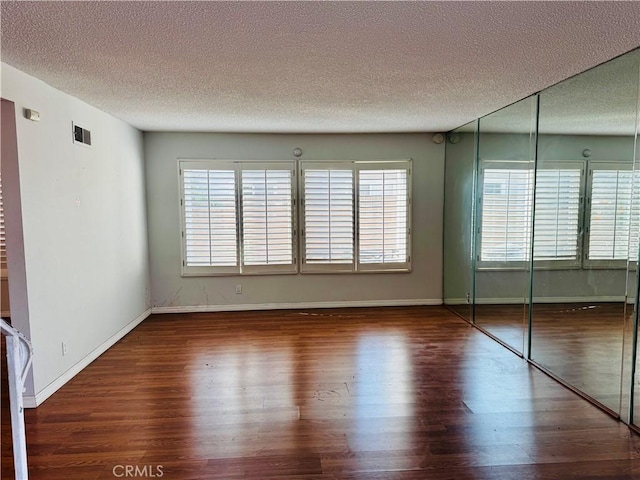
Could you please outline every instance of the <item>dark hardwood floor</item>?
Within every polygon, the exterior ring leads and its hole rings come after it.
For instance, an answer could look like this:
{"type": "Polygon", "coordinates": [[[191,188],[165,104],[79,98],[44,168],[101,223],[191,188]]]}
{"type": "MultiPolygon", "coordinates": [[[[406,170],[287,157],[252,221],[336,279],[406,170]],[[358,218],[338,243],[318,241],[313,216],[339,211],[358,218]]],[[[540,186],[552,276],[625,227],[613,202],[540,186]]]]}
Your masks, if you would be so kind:
{"type": "MultiPolygon", "coordinates": [[[[38,408],[26,412],[30,479],[124,479],[127,466],[141,478],[192,479],[498,479],[640,479],[640,436],[528,364],[441,306],[301,311],[249,312],[152,316],[109,350],[38,408]]],[[[13,478],[11,441],[6,393],[6,369],[3,365],[2,442],[2,478],[13,478]]]]}
{"type": "MultiPolygon", "coordinates": [[[[623,303],[592,303],[537,304],[533,305],[533,315],[531,344],[532,360],[576,388],[582,391],[615,412],[620,412],[621,370],[623,355],[623,342],[626,313],[628,325],[632,323],[633,305],[628,305],[626,311],[623,303]]],[[[524,331],[527,327],[528,307],[521,305],[475,305],[476,324],[522,353],[524,331]]]]}

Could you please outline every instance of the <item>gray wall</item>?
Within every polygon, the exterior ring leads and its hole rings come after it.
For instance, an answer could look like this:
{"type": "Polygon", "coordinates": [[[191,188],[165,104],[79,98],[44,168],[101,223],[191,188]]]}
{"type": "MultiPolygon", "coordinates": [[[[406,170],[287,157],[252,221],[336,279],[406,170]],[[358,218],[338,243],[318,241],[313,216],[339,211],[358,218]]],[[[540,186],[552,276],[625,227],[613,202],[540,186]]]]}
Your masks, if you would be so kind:
{"type": "MultiPolygon", "coordinates": [[[[451,239],[445,241],[445,303],[455,304],[464,303],[465,295],[469,288],[470,255],[467,240],[471,232],[467,227],[471,213],[470,190],[473,174],[474,137],[472,133],[460,133],[460,143],[455,145],[447,144],[446,173],[445,239],[451,239]]],[[[539,270],[534,279],[534,297],[539,301],[558,301],[579,299],[622,300],[625,294],[626,274],[624,269],[580,269],[576,270],[539,270]]],[[[547,165],[552,161],[583,160],[582,152],[587,148],[591,150],[590,160],[597,161],[633,162],[633,138],[609,136],[605,137],[569,135],[542,135],[539,140],[539,161],[547,165]]],[[[505,271],[479,270],[476,277],[476,298],[478,303],[505,303],[522,301],[528,293],[528,288],[523,283],[523,271],[505,271]]],[[[526,159],[525,148],[513,148],[514,142],[521,147],[525,140],[522,135],[481,133],[480,158],[496,160],[513,160],[515,150],[518,159],[526,159]]]]}
{"type": "MultiPolygon", "coordinates": [[[[15,102],[21,209],[5,204],[7,215],[20,215],[22,220],[25,270],[28,310],[12,311],[12,320],[29,334],[34,347],[33,377],[27,386],[25,403],[31,406],[42,401],[144,318],[149,313],[149,279],[142,143],[141,132],[119,120],[12,67],[2,63],[2,97],[15,102]],[[93,144],[89,147],[73,144],[71,133],[72,120],[91,131],[93,144]],[[24,107],[40,111],[41,122],[27,121],[22,113],[24,107]],[[62,355],[62,342],[67,344],[68,354],[62,355]]],[[[10,289],[14,289],[11,267],[9,262],[10,289]]],[[[3,182],[18,181],[3,177],[3,182]]],[[[8,237],[17,233],[7,231],[8,237]]]]}
{"type": "Polygon", "coordinates": [[[442,303],[442,243],[444,167],[444,145],[434,145],[427,134],[335,135],[286,135],[187,133],[144,133],[152,302],[155,311],[210,310],[304,306],[371,305],[389,305],[442,303]],[[413,159],[413,204],[412,273],[354,274],[308,274],[265,276],[181,277],[179,189],[177,166],[177,158],[251,160],[291,160],[294,147],[302,147],[304,160],[332,160],[413,159]],[[242,295],[235,294],[235,285],[242,285],[242,295]]]}
{"type": "Polygon", "coordinates": [[[472,267],[472,246],[473,236],[472,232],[473,218],[472,206],[474,199],[473,173],[475,166],[475,135],[471,133],[456,133],[458,143],[446,142],[445,191],[444,232],[444,304],[456,304],[467,303],[467,295],[471,296],[473,276],[472,267]]]}

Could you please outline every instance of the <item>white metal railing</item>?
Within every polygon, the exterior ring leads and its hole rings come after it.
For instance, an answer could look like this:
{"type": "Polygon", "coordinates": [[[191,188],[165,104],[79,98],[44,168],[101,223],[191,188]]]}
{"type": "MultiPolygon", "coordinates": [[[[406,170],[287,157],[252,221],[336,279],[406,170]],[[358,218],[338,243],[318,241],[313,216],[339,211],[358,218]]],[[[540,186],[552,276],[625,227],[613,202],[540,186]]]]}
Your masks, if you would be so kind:
{"type": "Polygon", "coordinates": [[[28,480],[26,440],[23,398],[24,386],[28,372],[32,364],[33,350],[31,342],[22,334],[11,326],[5,320],[0,318],[1,326],[1,333],[6,336],[9,392],[13,445],[15,480],[28,480]]]}

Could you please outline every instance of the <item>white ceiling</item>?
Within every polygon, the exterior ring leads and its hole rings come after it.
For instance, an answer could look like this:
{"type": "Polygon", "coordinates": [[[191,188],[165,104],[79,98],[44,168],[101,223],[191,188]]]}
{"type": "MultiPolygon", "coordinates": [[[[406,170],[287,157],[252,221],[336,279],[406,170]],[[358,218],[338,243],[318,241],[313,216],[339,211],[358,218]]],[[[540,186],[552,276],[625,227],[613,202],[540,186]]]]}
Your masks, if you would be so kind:
{"type": "Polygon", "coordinates": [[[1,60],[144,130],[216,131],[221,132],[404,132],[449,130],[640,45],[640,2],[155,2],[14,2],[2,1],[1,60]]]}

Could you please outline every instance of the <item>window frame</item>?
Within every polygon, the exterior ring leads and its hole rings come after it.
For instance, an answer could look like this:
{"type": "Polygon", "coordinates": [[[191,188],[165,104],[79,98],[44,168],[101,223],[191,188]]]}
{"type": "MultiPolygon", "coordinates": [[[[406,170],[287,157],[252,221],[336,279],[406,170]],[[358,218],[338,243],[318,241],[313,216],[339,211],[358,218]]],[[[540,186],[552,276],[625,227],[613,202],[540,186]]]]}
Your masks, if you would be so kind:
{"type": "Polygon", "coordinates": [[[533,169],[533,163],[528,160],[480,160],[480,169],[478,177],[478,192],[479,198],[477,210],[478,228],[477,226],[478,250],[476,261],[477,269],[482,271],[499,270],[509,270],[520,271],[529,269],[532,254],[534,255],[533,268],[539,270],[569,270],[582,268],[582,260],[585,210],[584,206],[585,200],[585,178],[587,166],[584,160],[570,160],[553,162],[553,168],[538,167],[533,169]],[[482,244],[482,238],[484,202],[484,181],[486,169],[525,170],[534,175],[531,184],[530,200],[531,215],[528,228],[533,237],[534,242],[527,242],[526,247],[528,251],[526,260],[510,261],[481,260],[482,244]],[[576,236],[576,256],[571,259],[554,259],[535,260],[535,216],[537,183],[537,171],[545,169],[549,170],[566,169],[577,169],[581,170],[578,204],[578,230],[576,236]]]}
{"type": "Polygon", "coordinates": [[[289,160],[275,160],[271,161],[208,159],[178,159],[179,204],[181,227],[181,277],[210,276],[265,275],[290,274],[296,274],[299,270],[297,250],[298,241],[297,228],[297,184],[296,177],[297,173],[296,162],[289,160]],[[232,170],[234,174],[236,225],[236,256],[237,262],[235,266],[205,266],[187,265],[187,235],[185,203],[185,185],[183,172],[190,169],[197,170],[232,170]],[[291,227],[292,235],[291,244],[292,264],[254,265],[244,265],[244,243],[243,236],[244,230],[242,192],[242,170],[255,170],[257,169],[290,170],[291,174],[290,186],[291,190],[291,227]]]}
{"type": "MultiPolygon", "coordinates": [[[[484,181],[486,169],[523,170],[530,172],[534,170],[532,161],[527,160],[480,160],[480,166],[478,174],[478,198],[476,203],[477,207],[476,213],[478,225],[476,230],[477,236],[477,246],[476,266],[478,270],[526,270],[531,260],[505,261],[482,260],[483,228],[484,196],[484,181]]],[[[533,182],[531,182],[532,189],[530,193],[530,206],[531,212],[533,212],[534,196],[533,182]]],[[[530,215],[528,230],[532,232],[532,225],[533,219],[530,215]]],[[[530,250],[531,246],[530,243],[525,247],[529,249],[529,258],[531,254],[530,250]]]]}
{"type": "Polygon", "coordinates": [[[630,258],[629,252],[630,242],[628,237],[627,252],[627,259],[589,259],[589,251],[591,239],[591,221],[592,207],[593,185],[593,172],[596,170],[604,170],[627,171],[631,173],[632,177],[632,183],[630,205],[630,215],[633,215],[634,201],[634,195],[637,195],[634,190],[638,181],[633,177],[637,175],[637,170],[634,170],[633,164],[628,162],[614,161],[590,160],[588,163],[588,173],[586,198],[584,230],[584,247],[582,261],[583,268],[594,269],[608,269],[613,270],[630,268],[635,269],[638,262],[630,258]]]}
{"type": "Polygon", "coordinates": [[[412,218],[412,159],[397,160],[300,160],[298,164],[299,170],[298,179],[299,183],[298,187],[300,202],[299,216],[300,228],[299,242],[300,260],[300,273],[307,274],[356,273],[404,273],[411,272],[412,218]],[[401,262],[368,264],[359,262],[360,252],[360,241],[359,237],[360,223],[359,196],[359,172],[365,170],[380,170],[383,169],[407,169],[407,203],[406,222],[407,226],[406,241],[406,262],[401,262]],[[305,178],[305,171],[314,169],[325,170],[348,170],[352,172],[352,189],[353,257],[351,263],[307,263],[306,238],[305,178]]]}

